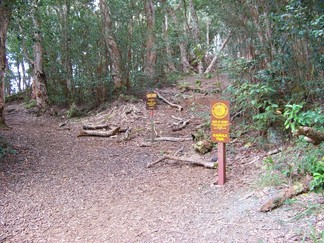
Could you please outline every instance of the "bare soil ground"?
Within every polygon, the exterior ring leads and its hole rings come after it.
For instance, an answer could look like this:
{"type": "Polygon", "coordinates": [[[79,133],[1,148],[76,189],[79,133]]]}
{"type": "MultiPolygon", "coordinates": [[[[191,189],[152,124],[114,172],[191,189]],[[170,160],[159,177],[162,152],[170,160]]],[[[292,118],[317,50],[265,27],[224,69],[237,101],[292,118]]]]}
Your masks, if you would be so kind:
{"type": "MultiPolygon", "coordinates": [[[[157,159],[163,154],[171,154],[183,147],[183,156],[208,161],[217,154],[215,150],[203,156],[195,153],[192,148],[193,141],[179,142],[156,142],[150,144],[150,122],[144,101],[130,102],[119,100],[99,113],[94,113],[87,118],[71,120],[65,127],[58,127],[65,119],[61,117],[52,117],[48,115],[37,117],[27,111],[22,104],[12,104],[7,107],[6,119],[11,130],[0,131],[18,153],[9,155],[0,161],[0,242],[252,242],[312,242],[312,236],[324,229],[324,213],[320,211],[314,212],[310,210],[310,205],[317,205],[324,202],[319,196],[311,193],[297,197],[297,201],[268,213],[259,212],[261,205],[268,199],[278,192],[278,188],[260,188],[255,185],[261,171],[262,151],[246,147],[238,140],[232,141],[228,146],[227,183],[220,188],[217,184],[217,170],[192,166],[182,162],[168,161],[162,162],[150,168],[146,168],[147,164],[157,159]],[[88,137],[77,137],[83,124],[106,121],[113,125],[131,126],[133,132],[130,140],[123,140],[123,133],[110,138],[88,137]]],[[[180,112],[164,103],[159,103],[159,109],[155,113],[155,128],[159,136],[188,137],[196,127],[204,121],[203,116],[209,112],[209,101],[219,95],[190,92],[181,93],[176,87],[161,90],[164,96],[174,102],[184,106],[184,111],[180,112]],[[182,131],[172,132],[170,127],[174,121],[171,115],[191,120],[189,126],[182,131]]],[[[204,88],[210,90],[216,80],[203,80],[204,88]]],[[[197,84],[196,78],[185,80],[193,87],[197,84]]]]}

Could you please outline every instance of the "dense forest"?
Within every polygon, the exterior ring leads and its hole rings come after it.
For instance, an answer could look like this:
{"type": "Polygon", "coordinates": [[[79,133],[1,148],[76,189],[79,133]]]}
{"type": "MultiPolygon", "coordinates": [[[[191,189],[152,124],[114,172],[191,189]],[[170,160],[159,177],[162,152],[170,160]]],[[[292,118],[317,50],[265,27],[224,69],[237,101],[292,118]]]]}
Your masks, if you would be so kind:
{"type": "Polygon", "coordinates": [[[323,1],[317,0],[304,1],[298,0],[267,1],[189,0],[172,1],[160,0],[131,1],[85,0],[27,0],[21,1],[1,0],[0,4],[0,50],[1,82],[0,111],[3,124],[5,121],[4,112],[5,98],[13,94],[23,94],[24,99],[31,100],[38,108],[40,114],[44,113],[51,105],[70,107],[81,104],[87,104],[92,108],[121,95],[141,95],[151,88],[171,84],[182,75],[199,75],[206,78],[225,72],[234,83],[225,91],[231,95],[230,99],[233,105],[233,112],[253,121],[253,128],[265,134],[272,127],[281,131],[289,129],[296,133],[308,135],[312,143],[319,144],[323,139],[323,120],[324,55],[324,28],[323,1]],[[312,129],[306,131],[304,125],[312,129]]]}
{"type": "Polygon", "coordinates": [[[255,105],[267,109],[275,104],[281,107],[289,103],[305,102],[309,104],[322,98],[323,84],[323,2],[318,0],[304,1],[297,0],[293,1],[224,1],[220,0],[206,1],[197,0],[163,1],[144,0],[140,1],[42,0],[9,1],[1,0],[1,80],[4,84],[4,91],[7,96],[25,90],[32,92],[31,97],[36,99],[38,107],[43,109],[50,104],[61,104],[68,105],[74,102],[90,102],[98,104],[120,93],[135,93],[145,87],[160,85],[171,80],[175,73],[196,73],[207,75],[215,71],[226,71],[237,83],[236,90],[254,90],[254,94],[259,96],[255,105]],[[6,47],[6,60],[3,54],[6,47]]]}

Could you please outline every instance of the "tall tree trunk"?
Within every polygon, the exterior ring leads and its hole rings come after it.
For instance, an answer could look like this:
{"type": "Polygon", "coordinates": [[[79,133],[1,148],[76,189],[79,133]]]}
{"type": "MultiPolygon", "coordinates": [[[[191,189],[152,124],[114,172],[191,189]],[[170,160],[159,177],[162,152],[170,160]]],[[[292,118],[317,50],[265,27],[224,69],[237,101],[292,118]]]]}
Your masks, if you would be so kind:
{"type": "Polygon", "coordinates": [[[196,57],[195,57],[198,62],[198,70],[199,74],[203,74],[204,70],[203,63],[204,54],[205,54],[201,47],[200,42],[200,31],[198,23],[198,18],[192,0],[189,0],[189,6],[192,22],[191,20],[191,25],[196,47],[196,57]]]}
{"type": "Polygon", "coordinates": [[[37,106],[39,110],[40,113],[44,113],[47,110],[49,103],[46,86],[46,75],[43,68],[43,51],[41,31],[40,22],[37,15],[37,8],[36,6],[33,10],[33,16],[32,16],[35,29],[36,29],[34,35],[34,51],[33,74],[33,94],[35,95],[36,99],[37,106]]]}
{"type": "Polygon", "coordinates": [[[129,23],[128,32],[128,43],[127,58],[127,62],[126,79],[126,84],[125,84],[128,91],[131,87],[130,80],[130,77],[129,79],[131,73],[133,60],[132,54],[132,50],[133,46],[132,47],[133,39],[133,19],[131,19],[129,23]]]}
{"type": "Polygon", "coordinates": [[[21,92],[22,91],[21,82],[22,84],[22,79],[20,69],[20,61],[17,55],[16,62],[17,73],[18,75],[17,80],[17,84],[18,92],[21,92]]]}
{"type": "Polygon", "coordinates": [[[111,62],[112,68],[112,77],[113,77],[115,93],[116,93],[120,92],[123,87],[125,87],[125,80],[124,69],[122,63],[122,57],[121,52],[116,40],[113,29],[113,24],[110,15],[110,10],[108,5],[105,0],[100,0],[99,2],[101,14],[102,14],[102,19],[104,27],[104,37],[106,45],[110,53],[111,62]]]}
{"type": "Polygon", "coordinates": [[[0,83],[0,126],[6,126],[5,121],[4,111],[5,103],[5,80],[7,67],[6,50],[6,40],[7,32],[10,20],[11,12],[10,4],[11,0],[3,0],[1,1],[0,2],[0,83]]]}
{"type": "Polygon", "coordinates": [[[22,59],[21,67],[22,71],[22,77],[23,85],[22,90],[30,88],[29,87],[29,82],[28,84],[27,79],[25,67],[24,60],[22,59]]]}
{"type": "Polygon", "coordinates": [[[169,15],[165,14],[163,34],[164,42],[165,40],[167,59],[167,64],[170,71],[175,72],[176,70],[176,68],[173,61],[172,60],[172,53],[169,41],[168,28],[168,16],[169,15]]]}
{"type": "Polygon", "coordinates": [[[145,3],[145,11],[147,23],[147,38],[145,46],[146,48],[146,54],[144,72],[149,78],[153,78],[155,75],[155,67],[157,55],[157,53],[155,49],[155,35],[154,31],[155,25],[155,12],[154,7],[153,0],[146,0],[145,3]]]}
{"type": "Polygon", "coordinates": [[[188,60],[188,56],[186,48],[186,44],[187,44],[183,37],[183,33],[181,32],[179,28],[180,24],[175,13],[174,12],[171,8],[168,8],[168,12],[173,19],[174,24],[175,26],[175,30],[177,35],[180,40],[179,46],[181,59],[182,66],[185,73],[190,73],[192,70],[192,68],[188,60]]]}
{"type": "Polygon", "coordinates": [[[71,55],[71,51],[70,44],[71,46],[70,33],[70,23],[69,19],[70,11],[70,0],[63,0],[63,3],[61,7],[61,11],[63,27],[63,41],[62,39],[63,45],[63,64],[65,76],[64,78],[65,80],[65,92],[66,98],[71,99],[73,99],[73,86],[72,66],[71,55]]]}

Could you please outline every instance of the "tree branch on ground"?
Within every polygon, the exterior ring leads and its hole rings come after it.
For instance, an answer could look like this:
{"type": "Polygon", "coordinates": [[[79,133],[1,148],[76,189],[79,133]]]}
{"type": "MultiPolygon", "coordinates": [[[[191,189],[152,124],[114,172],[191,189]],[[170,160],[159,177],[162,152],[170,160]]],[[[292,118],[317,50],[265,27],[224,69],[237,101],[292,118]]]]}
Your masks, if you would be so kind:
{"type": "Polygon", "coordinates": [[[262,212],[267,212],[279,207],[284,204],[284,202],[288,199],[290,199],[300,194],[308,192],[310,190],[309,185],[311,180],[311,176],[308,176],[303,179],[303,181],[299,182],[292,186],[286,189],[278,195],[274,197],[268,201],[264,204],[263,205],[260,210],[262,212]]]}
{"type": "Polygon", "coordinates": [[[110,130],[111,129],[108,124],[100,124],[96,125],[90,124],[85,124],[84,126],[83,124],[83,129],[86,130],[93,130],[102,129],[106,129],[110,130]]]}
{"type": "Polygon", "coordinates": [[[180,111],[184,110],[183,109],[183,107],[177,104],[175,104],[169,101],[160,94],[159,92],[155,91],[154,91],[157,95],[157,97],[169,105],[174,108],[176,108],[180,111]]]}
{"type": "Polygon", "coordinates": [[[183,120],[181,121],[177,124],[172,129],[173,132],[182,130],[183,129],[190,123],[190,119],[186,120],[183,120]]]}
{"type": "Polygon", "coordinates": [[[189,141],[193,139],[190,137],[179,138],[175,137],[158,137],[153,139],[156,141],[167,141],[176,142],[189,141]]]}
{"type": "Polygon", "coordinates": [[[314,144],[315,145],[319,145],[323,140],[324,142],[324,132],[322,131],[318,131],[310,127],[302,126],[298,128],[298,130],[293,134],[296,136],[303,135],[306,137],[305,140],[314,144]]]}
{"type": "Polygon", "coordinates": [[[164,160],[168,159],[182,162],[186,162],[190,164],[198,166],[202,166],[206,168],[216,169],[218,164],[215,162],[205,162],[192,159],[188,158],[179,157],[167,155],[164,155],[164,156],[151,163],[147,165],[147,168],[149,168],[158,163],[163,161],[164,160]]]}
{"type": "Polygon", "coordinates": [[[120,132],[120,127],[117,127],[113,129],[108,131],[100,130],[101,131],[95,130],[82,130],[78,136],[78,137],[85,136],[91,136],[106,137],[110,137],[115,135],[120,132]]]}

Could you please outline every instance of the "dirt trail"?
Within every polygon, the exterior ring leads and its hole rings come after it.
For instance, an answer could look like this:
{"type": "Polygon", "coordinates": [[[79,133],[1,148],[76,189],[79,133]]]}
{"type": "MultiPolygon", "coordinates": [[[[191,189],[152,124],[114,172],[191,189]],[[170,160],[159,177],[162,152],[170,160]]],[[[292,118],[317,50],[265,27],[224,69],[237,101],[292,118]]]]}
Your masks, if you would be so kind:
{"type": "MultiPolygon", "coordinates": [[[[223,242],[278,242],[309,241],[309,224],[317,222],[319,216],[311,216],[297,220],[292,219],[297,213],[288,205],[267,214],[258,211],[262,202],[274,192],[269,189],[261,190],[251,186],[258,170],[256,166],[245,161],[234,161],[235,156],[229,156],[228,181],[224,187],[219,187],[214,184],[216,180],[216,171],[172,162],[159,164],[147,170],[146,165],[156,159],[163,150],[174,150],[180,146],[169,142],[162,142],[151,147],[138,147],[134,142],[124,143],[117,143],[115,138],[77,137],[81,122],[70,123],[69,130],[57,130],[60,119],[51,117],[35,117],[27,113],[22,105],[13,105],[8,107],[7,122],[13,129],[0,132],[15,148],[20,153],[11,155],[4,161],[0,163],[0,242],[223,242]]],[[[244,151],[237,149],[244,155],[244,151]]]]}

